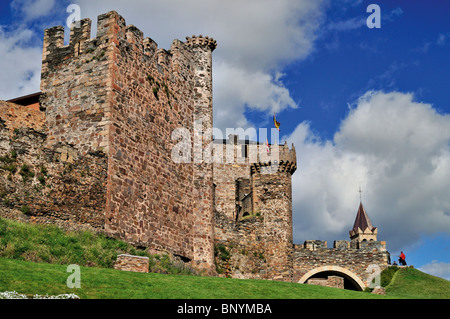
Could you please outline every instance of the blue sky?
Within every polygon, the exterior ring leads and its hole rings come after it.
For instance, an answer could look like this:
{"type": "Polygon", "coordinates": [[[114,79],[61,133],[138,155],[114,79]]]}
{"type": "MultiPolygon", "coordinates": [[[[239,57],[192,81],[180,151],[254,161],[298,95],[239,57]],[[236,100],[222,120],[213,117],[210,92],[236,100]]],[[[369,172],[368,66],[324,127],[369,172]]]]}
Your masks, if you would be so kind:
{"type": "MultiPolygon", "coordinates": [[[[371,29],[357,23],[366,19],[371,14],[364,12],[368,4],[377,1],[364,1],[359,5],[342,7],[338,1],[327,12],[327,20],[316,43],[316,50],[306,59],[289,65],[286,69],[285,83],[295,101],[300,101],[300,115],[304,115],[304,119],[310,121],[321,136],[332,138],[342,119],[347,115],[348,109],[346,105],[353,102],[368,90],[379,90],[409,92],[414,92],[417,98],[437,106],[440,111],[449,112],[449,79],[450,61],[449,57],[450,23],[448,16],[450,12],[450,3],[446,1],[379,1],[382,11],[382,27],[378,29],[371,29]],[[355,19],[354,24],[343,22],[355,19]]],[[[296,125],[296,121],[288,121],[284,123],[285,129],[292,130],[296,125]]]]}
{"type": "Polygon", "coordinates": [[[129,0],[66,1],[44,0],[11,0],[0,2],[0,82],[0,99],[7,99],[39,91],[43,29],[57,25],[66,26],[67,7],[70,3],[79,4],[81,18],[89,17],[93,22],[93,37],[97,15],[113,10],[123,15],[128,24],[133,24],[167,50],[173,40],[196,34],[210,35],[220,43],[214,54],[214,121],[217,128],[271,128],[274,111],[281,125],[281,139],[295,144],[299,165],[293,180],[294,241],[298,243],[308,239],[325,239],[331,247],[333,240],[347,239],[359,205],[359,186],[363,189],[362,200],[373,223],[379,230],[378,239],[386,241],[393,258],[403,249],[409,263],[430,273],[450,279],[450,18],[450,1],[440,0],[379,1],[347,0],[242,0],[217,1],[211,0],[167,1],[129,0]],[[370,14],[366,10],[370,4],[378,4],[381,10],[381,28],[368,28],[366,22],[370,14]]]}

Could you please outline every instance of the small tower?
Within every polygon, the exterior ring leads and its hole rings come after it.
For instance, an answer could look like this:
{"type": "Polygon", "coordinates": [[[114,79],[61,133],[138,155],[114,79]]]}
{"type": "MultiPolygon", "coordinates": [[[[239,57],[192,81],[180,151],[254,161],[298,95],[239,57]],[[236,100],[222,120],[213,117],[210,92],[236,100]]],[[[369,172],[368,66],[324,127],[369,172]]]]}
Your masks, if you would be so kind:
{"type": "Polygon", "coordinates": [[[291,280],[292,267],[293,263],[292,254],[293,230],[292,221],[292,176],[297,168],[296,152],[294,146],[290,150],[287,144],[283,145],[270,145],[270,156],[266,157],[266,151],[264,147],[259,153],[258,161],[251,166],[251,183],[253,198],[253,213],[259,213],[263,218],[263,239],[265,243],[265,252],[264,256],[266,260],[267,266],[266,278],[278,280],[291,280]]]}
{"type": "Polygon", "coordinates": [[[360,204],[355,221],[353,228],[349,231],[351,242],[351,248],[359,248],[361,242],[366,241],[377,241],[377,228],[373,226],[363,205],[361,201],[360,204]]]}
{"type": "Polygon", "coordinates": [[[194,176],[193,180],[195,187],[193,194],[197,200],[194,206],[194,223],[193,248],[194,260],[197,268],[205,271],[210,274],[215,273],[214,258],[214,232],[213,187],[213,170],[212,163],[208,159],[211,155],[208,151],[213,142],[213,102],[212,89],[213,85],[212,70],[212,54],[217,46],[217,42],[212,38],[194,35],[191,37],[186,37],[186,46],[193,52],[194,67],[193,88],[194,94],[193,105],[194,111],[193,118],[195,127],[193,136],[194,140],[194,164],[193,168],[194,176]]]}

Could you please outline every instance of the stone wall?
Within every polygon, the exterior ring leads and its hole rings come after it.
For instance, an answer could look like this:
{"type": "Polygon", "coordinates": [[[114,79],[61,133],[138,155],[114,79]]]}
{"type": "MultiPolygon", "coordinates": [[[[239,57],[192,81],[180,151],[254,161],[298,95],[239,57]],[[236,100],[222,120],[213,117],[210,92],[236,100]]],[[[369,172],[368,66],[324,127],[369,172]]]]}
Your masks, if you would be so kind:
{"type": "Polygon", "coordinates": [[[223,161],[214,164],[215,202],[216,213],[215,230],[216,245],[225,246],[231,257],[225,260],[216,259],[220,269],[226,269],[226,274],[230,276],[291,281],[292,268],[292,195],[291,178],[296,169],[295,149],[289,150],[287,144],[282,146],[272,145],[268,154],[266,145],[245,141],[238,141],[237,135],[230,135],[228,140],[221,142],[217,141],[215,146],[223,161]],[[268,162],[259,162],[266,159],[268,162]]]}
{"type": "Polygon", "coordinates": [[[109,156],[109,181],[106,229],[108,233],[138,245],[162,250],[166,250],[193,260],[193,245],[192,232],[194,224],[193,213],[194,202],[193,193],[193,168],[191,164],[177,164],[171,158],[172,149],[176,142],[171,139],[172,132],[178,127],[193,128],[193,97],[192,74],[189,70],[194,67],[192,55],[183,43],[175,41],[170,52],[158,48],[152,40],[143,38],[143,34],[134,25],[127,26],[123,18],[113,12],[108,18],[110,26],[116,26],[111,41],[116,43],[111,49],[110,58],[113,64],[110,76],[112,82],[111,103],[111,126],[109,136],[110,149],[109,156]]]}
{"type": "Polygon", "coordinates": [[[329,276],[325,279],[326,278],[313,278],[308,280],[307,283],[308,284],[323,286],[335,288],[344,289],[344,280],[342,277],[334,276],[329,276]]]}
{"type": "Polygon", "coordinates": [[[236,184],[236,180],[244,178],[250,179],[250,168],[248,164],[214,164],[214,182],[216,186],[215,191],[215,206],[216,210],[227,215],[228,218],[236,220],[236,190],[237,192],[236,184]]]}
{"type": "Polygon", "coordinates": [[[3,126],[9,129],[11,135],[13,134],[14,130],[26,127],[38,131],[43,131],[45,123],[45,114],[37,110],[32,109],[26,106],[23,106],[3,101],[0,101],[0,119],[2,120],[3,126]]]}
{"type": "MultiPolygon", "coordinates": [[[[300,245],[292,245],[288,240],[277,236],[277,224],[263,216],[250,216],[237,221],[231,220],[224,214],[216,212],[215,222],[216,248],[216,265],[220,275],[236,278],[266,279],[319,284],[332,287],[343,288],[344,279],[350,282],[353,289],[363,289],[370,284],[368,281],[378,269],[380,272],[389,266],[389,254],[386,250],[385,242],[369,242],[359,249],[351,249],[349,241],[341,240],[334,243],[333,248],[328,248],[326,241],[314,240],[309,240],[300,245]]],[[[287,235],[286,227],[280,227],[281,234],[287,235]]]]}
{"type": "Polygon", "coordinates": [[[254,213],[263,216],[264,222],[264,227],[262,230],[265,237],[265,253],[268,264],[274,269],[273,273],[268,275],[275,279],[279,279],[290,280],[292,269],[292,258],[291,254],[292,250],[293,235],[292,231],[292,203],[291,174],[284,172],[278,172],[276,173],[256,173],[252,175],[252,188],[254,213]]]}
{"type": "Polygon", "coordinates": [[[117,258],[116,262],[114,266],[114,269],[125,271],[145,273],[149,273],[149,258],[147,257],[134,256],[125,254],[121,254],[123,255],[118,255],[117,258]]]}
{"type": "Polygon", "coordinates": [[[216,238],[215,245],[215,259],[218,275],[236,278],[259,279],[265,278],[269,270],[269,266],[266,261],[265,252],[265,237],[262,232],[264,223],[262,216],[251,216],[244,218],[237,222],[231,220],[224,214],[216,212],[215,219],[215,234],[216,238]]]}
{"type": "Polygon", "coordinates": [[[107,160],[103,153],[90,153],[83,155],[71,146],[63,143],[56,144],[51,147],[45,147],[48,138],[42,126],[35,120],[44,116],[26,107],[15,106],[15,117],[25,119],[21,121],[11,121],[9,117],[5,115],[12,106],[8,104],[0,103],[0,216],[39,223],[53,223],[69,229],[87,228],[101,231],[104,226],[104,216],[106,197],[107,160]]]}
{"type": "Polygon", "coordinates": [[[196,267],[209,274],[214,274],[214,212],[213,165],[211,160],[213,153],[213,111],[212,52],[217,48],[217,42],[211,38],[200,36],[186,37],[186,45],[192,51],[194,64],[191,69],[193,72],[193,107],[194,124],[193,141],[194,145],[193,152],[193,177],[194,188],[192,194],[195,200],[194,204],[193,219],[194,223],[193,240],[193,250],[194,260],[196,267]]]}
{"type": "Polygon", "coordinates": [[[250,180],[250,165],[249,158],[243,153],[243,149],[246,145],[242,141],[238,141],[238,135],[230,135],[227,140],[216,140],[214,144],[215,159],[213,166],[213,181],[215,185],[215,209],[219,212],[224,214],[231,219],[236,220],[237,216],[236,202],[237,190],[237,180],[250,180]]]}
{"type": "Polygon", "coordinates": [[[103,150],[106,154],[109,146],[108,133],[111,108],[107,95],[109,91],[111,79],[108,75],[112,62],[109,58],[112,44],[107,34],[111,32],[113,27],[108,25],[106,19],[99,18],[98,27],[98,37],[90,40],[91,22],[88,18],[80,21],[80,28],[72,27],[69,44],[64,47],[64,28],[60,26],[45,30],[44,37],[41,79],[41,90],[42,94],[40,100],[41,107],[46,110],[46,132],[48,136],[46,144],[50,147],[58,143],[67,143],[76,147],[83,154],[93,151],[103,150]]]}

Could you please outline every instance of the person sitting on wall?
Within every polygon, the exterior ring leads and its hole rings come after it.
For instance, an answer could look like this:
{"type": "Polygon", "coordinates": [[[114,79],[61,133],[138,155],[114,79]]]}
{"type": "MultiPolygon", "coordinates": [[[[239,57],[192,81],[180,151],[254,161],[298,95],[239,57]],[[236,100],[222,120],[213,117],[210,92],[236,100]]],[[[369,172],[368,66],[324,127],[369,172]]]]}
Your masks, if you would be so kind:
{"type": "Polygon", "coordinates": [[[407,265],[406,261],[405,257],[406,258],[404,253],[403,252],[402,250],[401,253],[399,257],[399,261],[400,265],[406,266],[407,265]]]}

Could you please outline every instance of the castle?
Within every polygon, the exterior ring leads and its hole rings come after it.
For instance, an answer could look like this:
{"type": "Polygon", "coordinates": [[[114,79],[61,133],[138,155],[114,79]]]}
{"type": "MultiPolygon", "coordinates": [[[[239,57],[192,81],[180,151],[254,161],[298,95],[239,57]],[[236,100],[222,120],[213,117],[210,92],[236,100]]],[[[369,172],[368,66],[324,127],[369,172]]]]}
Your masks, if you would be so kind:
{"type": "Polygon", "coordinates": [[[97,36],[91,39],[91,20],[84,19],[72,25],[69,44],[64,46],[64,28],[59,26],[45,30],[40,93],[30,96],[0,103],[0,191],[1,197],[0,216],[40,223],[51,223],[70,228],[89,228],[126,241],[154,252],[168,252],[209,275],[315,283],[359,290],[369,286],[373,277],[373,266],[383,269],[389,265],[389,256],[384,242],[377,241],[377,229],[373,227],[362,203],[350,235],[351,241],[336,241],[331,249],[325,241],[307,240],[301,245],[293,244],[292,219],[292,176],[297,169],[295,146],[261,144],[230,135],[225,140],[213,139],[212,79],[212,54],[218,44],[213,38],[199,36],[187,37],[185,42],[175,40],[169,50],[161,49],[133,25],[128,25],[118,13],[112,11],[98,17],[97,36]]]}

